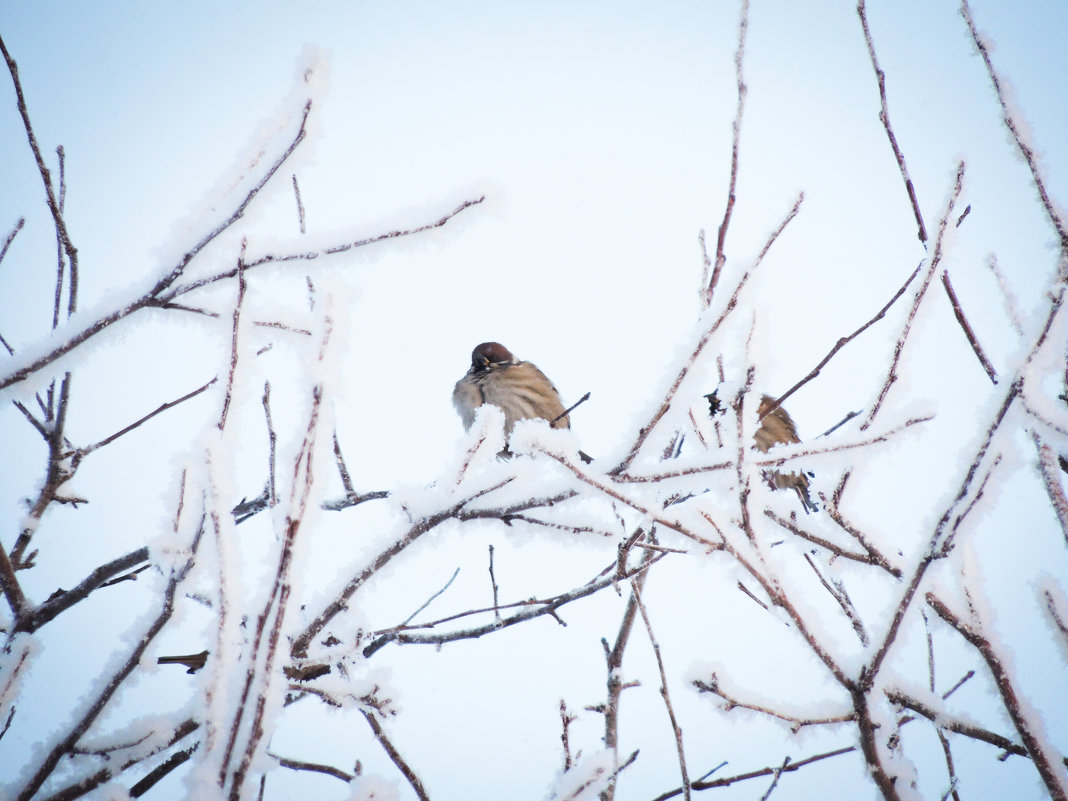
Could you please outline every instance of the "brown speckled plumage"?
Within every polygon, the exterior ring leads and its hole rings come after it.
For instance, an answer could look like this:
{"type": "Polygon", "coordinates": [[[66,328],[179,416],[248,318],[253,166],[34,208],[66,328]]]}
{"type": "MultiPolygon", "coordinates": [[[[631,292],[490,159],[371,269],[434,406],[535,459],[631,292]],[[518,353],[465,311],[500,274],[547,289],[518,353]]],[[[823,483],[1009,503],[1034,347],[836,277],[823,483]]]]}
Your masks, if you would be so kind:
{"type": "Polygon", "coordinates": [[[551,422],[554,428],[569,428],[568,415],[561,416],[565,410],[558,393],[550,380],[533,363],[517,360],[509,350],[498,342],[484,342],[473,350],[470,370],[456,383],[453,394],[453,402],[467,430],[472,425],[477,408],[485,404],[497,406],[505,413],[505,435],[510,434],[516,422],[523,419],[545,419],[551,422]]]}
{"type": "MultiPolygon", "coordinates": [[[[776,444],[791,444],[800,442],[794,422],[784,408],[780,406],[763,419],[754,436],[755,445],[759,451],[766,453],[776,444]]],[[[806,511],[816,511],[817,507],[810,498],[808,477],[803,473],[784,473],[777,471],[769,471],[768,476],[771,485],[777,488],[791,488],[797,493],[806,511]]],[[[775,399],[767,395],[763,395],[758,408],[758,415],[762,416],[774,403],[775,399]]]]}

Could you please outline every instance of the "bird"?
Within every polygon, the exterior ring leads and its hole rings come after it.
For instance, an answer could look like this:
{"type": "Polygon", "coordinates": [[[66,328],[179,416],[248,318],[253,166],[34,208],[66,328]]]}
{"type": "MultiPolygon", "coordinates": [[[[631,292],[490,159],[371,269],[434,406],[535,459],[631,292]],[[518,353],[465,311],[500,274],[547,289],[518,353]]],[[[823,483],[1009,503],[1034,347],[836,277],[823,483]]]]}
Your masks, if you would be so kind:
{"type": "Polygon", "coordinates": [[[505,436],[509,435],[517,421],[525,419],[545,419],[556,429],[570,428],[570,420],[556,388],[543,372],[530,362],[518,360],[502,343],[490,341],[479,344],[472,352],[470,369],[456,384],[453,393],[453,403],[462,420],[465,430],[469,430],[473,424],[476,410],[484,404],[496,405],[505,414],[505,436]]]}
{"type": "MultiPolygon", "coordinates": [[[[760,425],[754,435],[755,448],[766,454],[775,444],[792,444],[800,442],[794,422],[781,405],[765,416],[766,412],[773,406],[775,399],[765,394],[761,399],[758,408],[758,414],[762,419],[760,425]]],[[[771,470],[767,476],[770,484],[775,488],[791,488],[796,492],[806,512],[819,510],[809,495],[809,478],[803,473],[784,473],[771,470]]]]}

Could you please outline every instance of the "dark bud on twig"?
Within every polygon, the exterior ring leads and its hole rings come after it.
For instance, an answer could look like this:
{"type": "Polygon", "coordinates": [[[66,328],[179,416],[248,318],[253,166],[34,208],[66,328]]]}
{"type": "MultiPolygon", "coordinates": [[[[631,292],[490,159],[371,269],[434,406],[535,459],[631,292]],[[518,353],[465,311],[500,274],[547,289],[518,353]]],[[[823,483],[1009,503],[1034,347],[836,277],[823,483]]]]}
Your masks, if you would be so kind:
{"type": "Polygon", "coordinates": [[[197,654],[169,656],[162,656],[157,659],[157,664],[180,664],[188,668],[187,673],[192,674],[205,666],[209,651],[205,650],[197,654]]]}

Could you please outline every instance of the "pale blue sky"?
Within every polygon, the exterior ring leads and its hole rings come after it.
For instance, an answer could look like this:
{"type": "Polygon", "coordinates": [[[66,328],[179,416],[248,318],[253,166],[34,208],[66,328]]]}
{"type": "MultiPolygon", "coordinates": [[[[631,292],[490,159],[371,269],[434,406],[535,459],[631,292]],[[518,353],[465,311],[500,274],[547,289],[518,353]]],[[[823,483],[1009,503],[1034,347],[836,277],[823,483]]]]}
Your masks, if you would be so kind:
{"type": "MultiPolygon", "coordinates": [[[[713,243],[726,198],[738,9],[735,2],[613,3],[186,3],[161,9],[143,4],[38,2],[0,6],[0,34],[17,60],[39,142],[53,166],[58,143],[67,153],[67,220],[81,259],[81,306],[107,307],[132,285],[166,271],[194,231],[219,218],[208,202],[243,164],[265,121],[295,110],[284,105],[309,45],[326,67],[328,89],[317,96],[308,139],[242,225],[252,255],[336,242],[435,219],[464,199],[485,193],[488,200],[431,237],[388,244],[306,266],[266,270],[250,281],[249,315],[310,325],[304,275],[333,300],[336,319],[332,411],[360,488],[420,487],[438,478],[459,447],[462,429],[448,399],[475,343],[495,338],[548,372],[568,403],[591,390],[592,400],[572,418],[584,450],[614,456],[641,423],[687,353],[698,311],[701,227],[713,243]],[[300,179],[309,234],[299,237],[289,175],[300,179]]],[[[803,190],[805,204],[751,284],[758,389],[782,392],[812,368],[835,341],[869,319],[925,255],[878,114],[878,97],[853,2],[756,2],[752,5],[745,69],[749,91],[725,281],[734,281],[803,190]]],[[[973,206],[946,256],[954,284],[996,368],[1007,369],[1019,345],[986,259],[994,253],[1031,331],[1056,257],[1054,234],[1037,206],[1029,175],[1007,139],[987,77],[954,3],[876,1],[868,11],[888,90],[891,115],[932,233],[961,157],[968,165],[960,206],[973,206]]],[[[224,315],[222,324],[147,313],[63,361],[77,372],[70,436],[92,442],[207,380],[227,364],[233,287],[219,287],[198,299],[224,315]]],[[[105,538],[109,555],[137,547],[161,520],[179,458],[218,400],[206,395],[100,460],[79,488],[96,499],[75,518],[65,509],[46,519],[54,531],[79,531],[34,590],[43,594],[92,566],[105,538]]],[[[951,475],[971,443],[970,425],[989,405],[990,387],[935,286],[900,388],[900,417],[936,409],[941,445],[901,470],[909,446],[892,451],[898,484],[871,489],[871,514],[902,514],[902,542],[918,537],[934,507],[902,502],[951,475]]],[[[1068,7],[1062,2],[976,2],[972,9],[1016,95],[1055,197],[1068,198],[1068,7]]],[[[7,80],[0,80],[0,236],[23,214],[28,222],[0,267],[0,333],[20,351],[48,334],[54,271],[54,235],[7,80]]],[[[812,438],[870,400],[901,318],[899,307],[788,404],[804,438],[812,438]]],[[[20,457],[0,464],[0,521],[10,521],[36,479],[40,445],[10,403],[41,384],[0,392],[0,435],[20,457]]],[[[271,333],[256,342],[278,344],[245,378],[249,449],[233,479],[240,492],[255,493],[262,446],[256,382],[280,367],[286,340],[271,333]]],[[[539,799],[556,759],[554,720],[531,736],[527,765],[486,768],[485,786],[521,775],[539,799]]],[[[453,798],[463,785],[442,764],[466,764],[459,744],[435,755],[434,732],[401,729],[423,766],[453,798]]],[[[1004,523],[1049,535],[1056,527],[1023,479],[1021,512],[1004,523]]],[[[202,269],[221,269],[237,257],[237,235],[204,254],[202,269]]],[[[638,763],[633,799],[655,796],[668,783],[638,763]]],[[[281,421],[298,416],[298,386],[274,386],[281,421]]],[[[738,370],[750,316],[720,345],[738,370]]],[[[572,696],[593,700],[602,680],[595,651],[580,657],[594,679],[572,696]]],[[[470,672],[460,645],[435,668],[450,677],[470,672]]],[[[424,654],[396,655],[397,682],[418,675],[424,654]]],[[[447,575],[458,551],[480,564],[484,541],[449,549],[447,575]]],[[[414,708],[440,688],[414,680],[409,690],[414,708]]],[[[1029,476],[1023,455],[1006,468],[1029,476]]],[[[594,549],[577,573],[604,557],[594,549]]]]}

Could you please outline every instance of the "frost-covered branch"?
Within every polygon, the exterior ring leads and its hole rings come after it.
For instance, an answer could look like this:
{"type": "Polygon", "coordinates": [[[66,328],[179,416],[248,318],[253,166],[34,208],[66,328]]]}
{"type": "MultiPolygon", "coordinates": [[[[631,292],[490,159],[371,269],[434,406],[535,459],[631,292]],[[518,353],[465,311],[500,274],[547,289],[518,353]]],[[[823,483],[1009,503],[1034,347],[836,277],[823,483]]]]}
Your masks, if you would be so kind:
{"type": "MultiPolygon", "coordinates": [[[[739,25],[738,44],[734,60],[737,91],[737,103],[735,116],[732,126],[731,162],[727,201],[722,222],[718,228],[716,252],[712,273],[702,294],[703,309],[709,306],[726,260],[724,249],[726,237],[736,198],[735,193],[736,189],[741,128],[747,91],[743,76],[744,49],[748,27],[749,0],[742,0],[739,25]]],[[[705,240],[702,234],[702,247],[705,240]]]]}
{"type": "MultiPolygon", "coordinates": [[[[424,535],[446,521],[454,518],[471,502],[508,484],[513,479],[509,478],[487,489],[476,492],[463,498],[449,507],[419,519],[395,542],[375,557],[371,564],[352,577],[335,599],[329,603],[293,641],[291,653],[295,659],[305,658],[312,641],[334,617],[344,611],[350,598],[374,575],[394,558],[424,535]]],[[[549,501],[532,499],[524,508],[529,508],[549,501]]]]}
{"type": "MultiPolygon", "coordinates": [[[[0,49],[6,62],[14,87],[18,109],[26,135],[45,189],[47,204],[52,217],[57,236],[68,259],[71,282],[69,293],[68,315],[73,314],[76,308],[78,253],[70,238],[62,212],[62,198],[58,199],[49,170],[45,164],[31,122],[20,79],[17,65],[0,36],[0,49]]],[[[4,253],[21,224],[9,237],[3,248],[4,253]]],[[[57,303],[60,289],[57,285],[57,303]]],[[[0,384],[1,388],[7,384],[0,384]]]]}
{"type": "Polygon", "coordinates": [[[921,243],[926,244],[928,236],[913,184],[905,163],[904,155],[899,146],[890,120],[886,94],[885,75],[878,62],[868,22],[864,0],[859,0],[857,11],[862,26],[865,42],[877,82],[881,106],[879,116],[890,144],[905,186],[918,229],[918,237],[921,243]]]}
{"type": "Polygon", "coordinates": [[[978,31],[967,0],[961,0],[961,12],[973,41],[985,65],[1002,112],[1003,120],[1030,171],[1043,208],[1057,233],[1061,249],[1061,276],[1065,277],[1064,273],[1068,268],[1068,227],[1050,196],[1033,146],[1024,135],[1011,109],[1002,85],[1002,81],[991,60],[987,40],[978,31]]]}
{"type": "Polygon", "coordinates": [[[92,592],[108,583],[115,576],[149,559],[149,551],[146,546],[95,568],[90,574],[71,590],[58,590],[48,600],[17,618],[16,631],[33,632],[88,596],[92,592]]]}
{"type": "Polygon", "coordinates": [[[773,709],[767,706],[742,700],[726,691],[721,687],[719,679],[715,673],[711,673],[707,679],[697,679],[692,681],[692,685],[701,693],[706,693],[717,696],[727,703],[724,711],[729,712],[736,708],[747,709],[780,720],[789,724],[791,729],[795,733],[805,727],[814,726],[832,725],[850,722],[856,720],[853,713],[827,717],[800,717],[773,709]]]}
{"type": "Polygon", "coordinates": [[[152,288],[135,300],[65,334],[57,344],[44,354],[22,366],[0,375],[0,389],[22,381],[42,368],[50,364],[114,324],[145,308],[164,305],[174,297],[164,295],[184,273],[189,264],[212,242],[242,218],[249,205],[305,138],[307,120],[313,104],[309,99],[304,106],[298,131],[285,149],[268,168],[258,181],[237,204],[229,216],[220,222],[206,235],[189,249],[168,272],[158,279],[152,288]]]}
{"type": "Polygon", "coordinates": [[[1013,677],[995,647],[979,626],[965,622],[934,594],[929,592],[926,596],[926,600],[933,610],[977,650],[986,662],[1003,701],[1004,707],[1021,737],[1023,743],[1050,795],[1056,801],[1066,801],[1068,797],[1068,776],[1055,762],[1063,762],[1063,758],[1058,759],[1051,746],[1036,728],[1036,722],[1026,710],[1013,677]]]}
{"type": "Polygon", "coordinates": [[[897,371],[903,350],[907,341],[920,306],[925,297],[934,275],[943,258],[945,233],[949,220],[963,187],[963,182],[965,165],[962,161],[958,163],[954,184],[939,222],[935,243],[922,283],[913,298],[913,302],[901,332],[896,343],[884,383],[870,411],[861,427],[862,432],[871,425],[882,406],[892,386],[898,379],[897,371]]]}
{"type": "Polygon", "coordinates": [[[885,305],[870,319],[846,337],[839,338],[833,347],[811,371],[765,409],[760,416],[761,421],[769,416],[800,388],[818,376],[822,370],[843,347],[885,316],[886,313],[904,293],[907,288],[915,278],[922,267],[922,263],[917,267],[885,305]]]}
{"type": "MultiPolygon", "coordinates": [[[[817,754],[797,761],[791,760],[787,766],[780,765],[767,767],[744,773],[712,780],[700,780],[693,782],[692,790],[704,790],[730,786],[737,783],[755,779],[773,776],[777,773],[787,773],[796,771],[824,760],[856,751],[855,745],[817,754]]],[[[667,801],[682,794],[681,787],[658,796],[651,801],[667,801]]]]}
{"type": "MultiPolygon", "coordinates": [[[[485,195],[466,200],[434,221],[409,228],[398,229],[317,250],[278,255],[269,253],[244,264],[242,269],[247,271],[264,265],[291,262],[312,261],[324,256],[330,256],[393,239],[408,237],[442,227],[462,212],[485,201],[485,195]]],[[[238,274],[238,268],[234,267],[174,288],[154,301],[151,305],[165,306],[177,298],[195,290],[234,277],[238,274]]]]}
{"type": "MultiPolygon", "coordinates": [[[[975,740],[987,743],[1009,754],[1026,757],[1030,756],[1025,747],[1005,737],[969,721],[956,718],[942,708],[934,706],[899,689],[887,689],[886,696],[892,703],[912,711],[938,725],[938,727],[975,740]]],[[[1068,767],[1068,757],[1061,759],[1068,767]]]]}
{"type": "Polygon", "coordinates": [[[103,439],[90,445],[74,449],[75,458],[79,460],[90,453],[114,441],[137,428],[163,412],[197,396],[204,392],[217,382],[217,375],[198,388],[172,401],[166,402],[136,421],[103,439]]]}
{"type": "MultiPolygon", "coordinates": [[[[370,657],[388,643],[435,645],[466,639],[474,639],[544,615],[556,616],[557,610],[569,603],[592,595],[625,579],[641,574],[667,554],[654,554],[652,558],[635,568],[620,575],[614,573],[569,591],[544,600],[533,600],[497,607],[501,609],[511,606],[528,607],[515,614],[506,616],[483,625],[444,633],[414,632],[413,627],[386,631],[363,650],[364,657],[370,657]]],[[[465,615],[491,611],[491,609],[461,613],[465,615]]],[[[427,628],[438,623],[423,624],[420,628],[427,628]]]]}
{"type": "MultiPolygon", "coordinates": [[[[850,551],[824,538],[803,529],[794,521],[783,518],[770,509],[765,509],[764,514],[779,525],[805,540],[818,545],[836,556],[855,561],[879,566],[893,575],[896,568],[893,568],[874,550],[861,553],[850,551]]],[[[900,575],[899,569],[895,575],[900,575]]],[[[826,498],[824,498],[826,508],[826,498]]]]}
{"type": "Polygon", "coordinates": [[[638,435],[623,461],[611,471],[611,475],[619,475],[628,470],[656,425],[669,409],[684,380],[696,363],[710,340],[737,306],[739,297],[750,276],[758,269],[767,253],[786,227],[797,215],[804,198],[803,192],[798,197],[793,206],[769,238],[753,263],[743,274],[738,281],[732,294],[721,314],[704,331],[669,388],[661,404],[648,423],[640,429],[638,435]]]}
{"type": "Polygon", "coordinates": [[[657,663],[661,680],[660,692],[666,708],[674,735],[679,766],[683,785],[683,796],[688,801],[691,797],[691,786],[686,763],[682,732],[669,694],[667,677],[659,643],[656,638],[646,609],[641,597],[639,586],[635,580],[631,579],[633,596],[643,620],[657,663]]]}
{"type": "Polygon", "coordinates": [[[1031,434],[1037,450],[1039,465],[1046,491],[1048,495],[1066,541],[1068,544],[1068,502],[1060,479],[1053,449],[1047,444],[1043,442],[1036,431],[1032,430],[1031,434]]]}
{"type": "Polygon", "coordinates": [[[429,801],[429,797],[421,781],[387,736],[374,714],[365,710],[361,710],[375,737],[382,746],[391,760],[401,772],[421,801],[429,801]]]}
{"type": "MultiPolygon", "coordinates": [[[[20,217],[0,247],[0,262],[2,262],[15,238],[25,225],[25,217],[20,217]]],[[[8,347],[9,353],[13,352],[8,347]]]]}
{"type": "Polygon", "coordinates": [[[975,333],[964,312],[950,280],[948,269],[942,271],[941,281],[950,301],[954,314],[974,353],[993,384],[998,384],[997,374],[981,346],[975,333]]]}
{"type": "MultiPolygon", "coordinates": [[[[784,610],[795,626],[797,631],[835,679],[844,687],[850,687],[853,683],[824,644],[819,641],[799,610],[774,579],[757,568],[753,560],[748,559],[721,534],[723,547],[732,558],[756,580],[774,605],[784,610]]],[[[748,536],[751,542],[756,538],[749,526],[748,536]]],[[[713,520],[702,512],[702,516],[715,527],[713,520]]]]}
{"type": "MultiPolygon", "coordinates": [[[[230,779],[230,801],[240,800],[245,779],[265,733],[265,711],[268,693],[274,676],[273,665],[279,650],[282,628],[291,591],[290,574],[296,537],[304,520],[313,483],[313,462],[322,390],[318,385],[313,388],[311,408],[303,441],[294,464],[292,492],[286,517],[284,538],[279,552],[272,586],[256,622],[249,661],[249,665],[223,759],[220,777],[228,770],[241,721],[246,709],[256,671],[254,667],[262,659],[260,683],[250,718],[250,729],[243,754],[230,779]]],[[[328,318],[321,348],[325,349],[332,327],[328,318]]]]}
{"type": "Polygon", "coordinates": [[[177,590],[193,566],[204,529],[204,518],[202,517],[192,540],[186,560],[179,566],[173,568],[165,589],[159,612],[140,639],[125,663],[103,685],[100,691],[68,732],[52,748],[16,797],[18,801],[29,801],[52,774],[64,755],[68,754],[101,714],[118,689],[138,666],[143,655],[173,614],[177,590]]]}
{"type": "MultiPolygon", "coordinates": [[[[647,574],[644,570],[634,578],[635,584],[628,599],[615,641],[610,648],[606,639],[602,638],[601,642],[605,653],[607,681],[606,702],[600,710],[604,716],[605,727],[604,742],[606,748],[611,752],[614,766],[619,764],[619,710],[622,692],[628,685],[622,681],[622,667],[624,655],[629,642],[637,612],[637,600],[633,590],[643,585],[647,574]]],[[[619,545],[619,560],[620,568],[624,565],[629,550],[628,545],[635,542],[646,533],[639,528],[627,541],[619,545]]],[[[600,795],[602,801],[613,801],[616,785],[614,776],[600,795]]],[[[647,566],[652,561],[652,551],[646,551],[642,559],[642,567],[647,566]]]]}
{"type": "Polygon", "coordinates": [[[70,397],[71,373],[67,372],[61,382],[58,401],[50,392],[50,401],[46,408],[46,423],[39,429],[45,434],[48,447],[48,459],[44,483],[22,524],[21,531],[10,553],[10,560],[15,570],[32,567],[35,553],[23,558],[46,510],[52,503],[59,500],[58,494],[61,487],[73,474],[75,469],[74,459],[66,451],[65,427],[70,397]]]}
{"type": "MultiPolygon", "coordinates": [[[[166,740],[157,742],[154,737],[148,751],[113,764],[111,759],[101,768],[87,777],[65,787],[40,801],[71,801],[87,794],[133,767],[137,766],[174,745],[198,729],[201,725],[193,719],[187,719],[176,727],[166,740]]],[[[130,788],[131,797],[139,797],[161,778],[187,760],[199,744],[195,742],[193,746],[175,753],[130,788]]]]}

